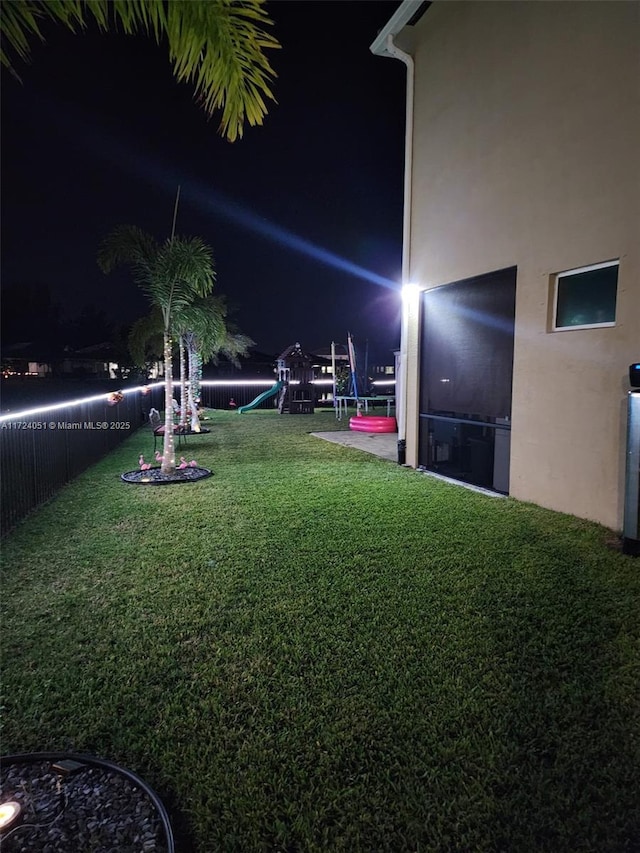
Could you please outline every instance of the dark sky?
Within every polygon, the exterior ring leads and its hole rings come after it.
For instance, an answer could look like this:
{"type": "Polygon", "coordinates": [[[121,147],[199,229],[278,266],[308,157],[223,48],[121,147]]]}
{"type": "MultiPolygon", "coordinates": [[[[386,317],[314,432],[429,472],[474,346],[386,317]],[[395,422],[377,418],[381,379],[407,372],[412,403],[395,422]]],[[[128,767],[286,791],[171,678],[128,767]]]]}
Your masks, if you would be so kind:
{"type": "Polygon", "coordinates": [[[96,34],[72,35],[57,27],[47,29],[46,45],[34,44],[32,64],[18,66],[22,85],[3,73],[2,126],[2,288],[45,283],[70,319],[88,305],[104,310],[115,322],[129,323],[147,311],[147,303],[125,269],[105,277],[95,264],[98,242],[117,224],[135,224],[162,239],[169,236],[177,184],[182,186],[177,231],[186,236],[200,236],[214,248],[218,290],[239,308],[235,320],[261,351],[276,354],[298,340],[309,350],[344,341],[349,329],[360,346],[368,339],[371,352],[385,358],[399,342],[399,289],[401,255],[405,69],[400,63],[372,56],[368,47],[399,4],[380,0],[277,0],[266,5],[283,49],[269,54],[278,77],[274,84],[276,98],[262,127],[245,127],[244,139],[231,144],[219,137],[217,117],[209,120],[193,99],[191,87],[174,82],[166,52],[149,38],[96,34]]]}

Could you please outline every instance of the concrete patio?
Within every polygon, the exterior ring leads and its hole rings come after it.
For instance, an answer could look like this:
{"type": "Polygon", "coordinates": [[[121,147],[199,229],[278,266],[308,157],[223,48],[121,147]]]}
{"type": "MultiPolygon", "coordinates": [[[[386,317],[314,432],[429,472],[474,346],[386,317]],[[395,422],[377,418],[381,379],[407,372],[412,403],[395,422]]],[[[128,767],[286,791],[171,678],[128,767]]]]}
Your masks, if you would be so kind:
{"type": "Polygon", "coordinates": [[[349,430],[310,433],[316,437],[348,447],[359,449],[390,461],[397,462],[397,449],[398,433],[368,433],[349,430]]]}

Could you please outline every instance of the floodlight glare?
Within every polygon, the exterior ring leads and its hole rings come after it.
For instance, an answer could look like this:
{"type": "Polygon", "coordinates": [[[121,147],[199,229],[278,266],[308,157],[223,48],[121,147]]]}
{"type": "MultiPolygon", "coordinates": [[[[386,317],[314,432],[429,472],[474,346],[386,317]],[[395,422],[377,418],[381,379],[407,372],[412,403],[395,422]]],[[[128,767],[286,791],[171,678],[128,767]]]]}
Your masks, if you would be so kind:
{"type": "Polygon", "coordinates": [[[408,303],[414,301],[418,294],[420,290],[419,284],[414,283],[407,283],[402,286],[402,298],[405,303],[408,303]]]}

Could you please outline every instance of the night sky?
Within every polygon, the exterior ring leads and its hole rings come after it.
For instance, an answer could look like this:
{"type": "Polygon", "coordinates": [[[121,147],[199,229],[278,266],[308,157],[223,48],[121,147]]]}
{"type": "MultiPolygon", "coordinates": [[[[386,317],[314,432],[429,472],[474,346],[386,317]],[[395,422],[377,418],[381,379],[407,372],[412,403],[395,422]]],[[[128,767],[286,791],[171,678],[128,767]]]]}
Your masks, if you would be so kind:
{"type": "MultiPolygon", "coordinates": [[[[31,65],[17,65],[22,85],[3,72],[2,288],[46,285],[68,320],[88,306],[105,312],[110,320],[126,325],[147,311],[147,303],[125,269],[104,277],[96,264],[98,242],[117,224],[135,224],[162,239],[169,236],[177,184],[182,185],[177,233],[201,237],[214,248],[218,291],[237,307],[236,322],[262,352],[277,354],[298,340],[308,351],[346,340],[347,331],[386,362],[399,341],[399,287],[401,264],[405,68],[401,63],[373,56],[368,47],[399,4],[382,0],[276,0],[266,5],[282,49],[268,53],[278,76],[273,86],[276,98],[262,127],[246,127],[243,139],[231,144],[219,137],[217,116],[209,120],[193,99],[191,87],[174,81],[165,50],[144,37],[97,34],[72,35],[57,27],[46,28],[47,43],[34,45],[31,65]]],[[[23,328],[9,331],[9,337],[25,337],[23,328]]]]}

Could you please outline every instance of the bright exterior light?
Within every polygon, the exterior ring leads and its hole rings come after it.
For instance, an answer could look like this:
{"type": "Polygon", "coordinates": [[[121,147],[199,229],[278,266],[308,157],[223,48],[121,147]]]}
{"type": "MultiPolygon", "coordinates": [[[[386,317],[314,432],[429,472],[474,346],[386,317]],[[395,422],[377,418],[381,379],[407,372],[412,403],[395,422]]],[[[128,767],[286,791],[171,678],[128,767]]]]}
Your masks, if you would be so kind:
{"type": "Polygon", "coordinates": [[[19,803],[15,801],[9,801],[4,803],[0,804],[0,833],[7,831],[17,824],[20,818],[22,809],[19,803]]]}
{"type": "Polygon", "coordinates": [[[402,298],[405,303],[408,303],[414,300],[417,296],[420,290],[419,285],[414,283],[407,283],[402,286],[402,298]]]}

